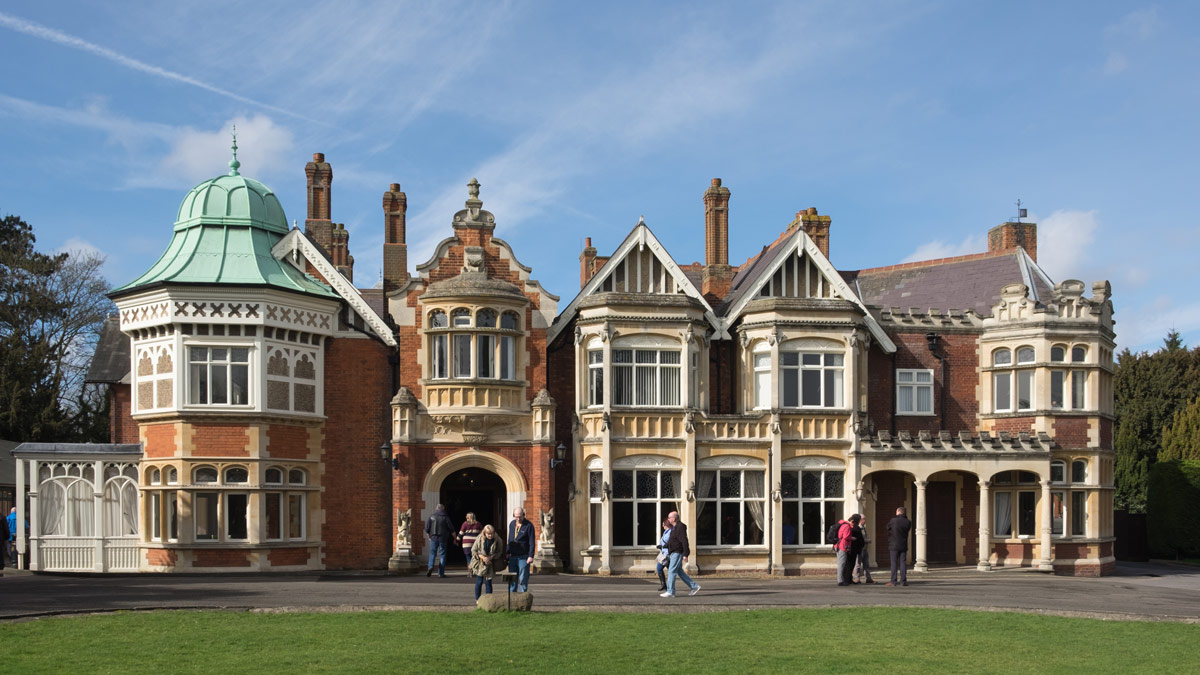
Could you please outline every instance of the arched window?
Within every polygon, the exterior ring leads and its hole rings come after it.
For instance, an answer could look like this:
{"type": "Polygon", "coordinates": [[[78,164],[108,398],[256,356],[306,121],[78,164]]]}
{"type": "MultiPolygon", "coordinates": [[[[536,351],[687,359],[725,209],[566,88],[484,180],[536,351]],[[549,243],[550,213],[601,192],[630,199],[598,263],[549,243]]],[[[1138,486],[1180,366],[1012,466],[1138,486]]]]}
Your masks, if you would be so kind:
{"type": "Polygon", "coordinates": [[[484,328],[492,328],[496,327],[496,312],[490,309],[480,309],[476,315],[476,326],[484,328]]]}
{"type": "Polygon", "coordinates": [[[152,485],[157,485],[161,484],[161,473],[160,469],[156,468],[151,468],[148,473],[149,473],[149,477],[148,482],[152,485]]]}
{"type": "Polygon", "coordinates": [[[1050,463],[1050,483],[1066,483],[1066,463],[1061,460],[1055,460],[1050,463]]]}
{"type": "Polygon", "coordinates": [[[1087,347],[1078,345],[1071,348],[1071,360],[1075,363],[1081,363],[1086,361],[1087,351],[1087,347]]]}
{"type": "Polygon", "coordinates": [[[265,474],[264,483],[271,485],[283,484],[283,470],[278,467],[271,467],[266,470],[265,474]]]}
{"type": "Polygon", "coordinates": [[[993,352],[992,362],[994,366],[1010,365],[1012,362],[1012,356],[1010,350],[1006,349],[998,349],[993,352]]]}
{"type": "Polygon", "coordinates": [[[1087,479],[1087,460],[1077,459],[1072,461],[1071,470],[1071,483],[1086,483],[1087,479]]]}
{"type": "Polygon", "coordinates": [[[288,480],[289,484],[294,485],[306,485],[306,472],[301,469],[292,469],[289,471],[288,480]]]}
{"type": "Polygon", "coordinates": [[[471,311],[465,308],[458,308],[452,311],[452,323],[453,327],[471,327],[471,311]]]}
{"type": "MultiPolygon", "coordinates": [[[[449,376],[448,336],[443,333],[430,335],[430,377],[437,379],[443,379],[449,376]]],[[[441,310],[431,311],[429,324],[430,328],[439,329],[447,328],[449,324],[446,313],[441,310]]]]}
{"type": "MultiPolygon", "coordinates": [[[[1031,410],[1034,406],[1034,370],[1031,366],[1026,368],[997,370],[993,372],[993,412],[1010,412],[1014,410],[1031,410]]],[[[1003,348],[994,351],[992,355],[992,364],[996,367],[1012,366],[1012,353],[1009,349],[1003,348]]],[[[1033,366],[1035,359],[1035,350],[1031,347],[1025,346],[1017,349],[1017,365],[1033,366]]]]}
{"type": "Polygon", "coordinates": [[[519,321],[517,313],[511,311],[507,311],[502,314],[500,322],[500,328],[507,330],[519,330],[519,321]]]}
{"type": "Polygon", "coordinates": [[[171,467],[167,469],[167,483],[172,485],[178,483],[178,471],[175,467],[171,467]]]}
{"type": "Polygon", "coordinates": [[[429,314],[429,327],[434,328],[443,328],[448,327],[448,320],[444,311],[440,310],[435,310],[429,314]]]}
{"type": "Polygon", "coordinates": [[[193,482],[199,484],[205,484],[216,483],[218,479],[217,469],[210,467],[199,467],[194,470],[194,477],[193,482]]]}
{"type": "Polygon", "coordinates": [[[235,484],[247,483],[249,475],[247,469],[243,467],[230,467],[225,470],[225,483],[235,484]]]}
{"type": "Polygon", "coordinates": [[[1051,347],[1051,353],[1050,362],[1061,362],[1065,361],[1065,355],[1066,347],[1063,345],[1055,345],[1051,347]]]}
{"type": "Polygon", "coordinates": [[[1022,347],[1017,350],[1017,360],[1018,364],[1032,363],[1035,359],[1035,350],[1031,347],[1022,347]]]}
{"type": "Polygon", "coordinates": [[[119,475],[106,481],[104,493],[104,516],[105,536],[111,537],[124,536],[136,536],[138,532],[138,493],[135,481],[124,475],[119,475]]]}

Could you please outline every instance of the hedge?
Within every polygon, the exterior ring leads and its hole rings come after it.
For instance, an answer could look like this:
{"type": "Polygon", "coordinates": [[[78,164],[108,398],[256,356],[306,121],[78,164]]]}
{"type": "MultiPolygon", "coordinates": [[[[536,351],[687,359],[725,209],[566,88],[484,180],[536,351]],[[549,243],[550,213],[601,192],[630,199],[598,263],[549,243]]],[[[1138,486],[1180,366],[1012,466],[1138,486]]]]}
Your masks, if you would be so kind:
{"type": "Polygon", "coordinates": [[[1200,512],[1197,507],[1200,503],[1200,460],[1175,460],[1153,464],[1149,474],[1147,504],[1148,540],[1151,556],[1166,559],[1200,557],[1200,512]]]}

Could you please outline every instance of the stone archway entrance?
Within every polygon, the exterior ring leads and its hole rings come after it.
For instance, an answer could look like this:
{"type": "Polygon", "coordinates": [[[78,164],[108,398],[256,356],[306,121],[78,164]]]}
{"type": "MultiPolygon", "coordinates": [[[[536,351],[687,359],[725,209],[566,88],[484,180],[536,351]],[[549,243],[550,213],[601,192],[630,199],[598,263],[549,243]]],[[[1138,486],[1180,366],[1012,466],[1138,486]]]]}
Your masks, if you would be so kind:
{"type": "MultiPolygon", "coordinates": [[[[447,511],[456,527],[465,522],[467,512],[474,513],[477,520],[483,524],[492,524],[498,532],[503,532],[505,525],[506,488],[503,480],[496,474],[486,469],[475,467],[470,467],[456,471],[444,479],[440,488],[440,502],[445,505],[447,511]]],[[[461,546],[454,545],[447,551],[447,565],[465,566],[467,561],[461,546]]]]}

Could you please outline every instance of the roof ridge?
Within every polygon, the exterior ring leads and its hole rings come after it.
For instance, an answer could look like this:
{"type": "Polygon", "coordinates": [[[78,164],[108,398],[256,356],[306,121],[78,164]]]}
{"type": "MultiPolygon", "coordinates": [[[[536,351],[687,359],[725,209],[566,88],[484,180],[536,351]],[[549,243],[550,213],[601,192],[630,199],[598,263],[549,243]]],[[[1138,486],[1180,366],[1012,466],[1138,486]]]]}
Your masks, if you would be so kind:
{"type": "Polygon", "coordinates": [[[1015,248],[1001,251],[986,252],[912,262],[857,270],[841,270],[842,272],[858,274],[867,274],[889,272],[904,269],[909,269],[942,265],[975,260],[1013,255],[1017,252],[1015,248]]]}

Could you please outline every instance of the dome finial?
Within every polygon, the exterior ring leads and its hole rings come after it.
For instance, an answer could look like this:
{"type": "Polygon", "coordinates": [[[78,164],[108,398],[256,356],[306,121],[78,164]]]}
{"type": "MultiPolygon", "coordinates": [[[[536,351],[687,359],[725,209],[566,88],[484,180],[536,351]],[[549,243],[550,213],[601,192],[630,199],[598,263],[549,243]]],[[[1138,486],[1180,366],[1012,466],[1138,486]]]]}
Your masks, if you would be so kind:
{"type": "Polygon", "coordinates": [[[236,125],[233,125],[232,130],[232,158],[229,163],[230,170],[229,175],[234,176],[240,175],[238,169],[241,165],[237,158],[236,125]]]}

